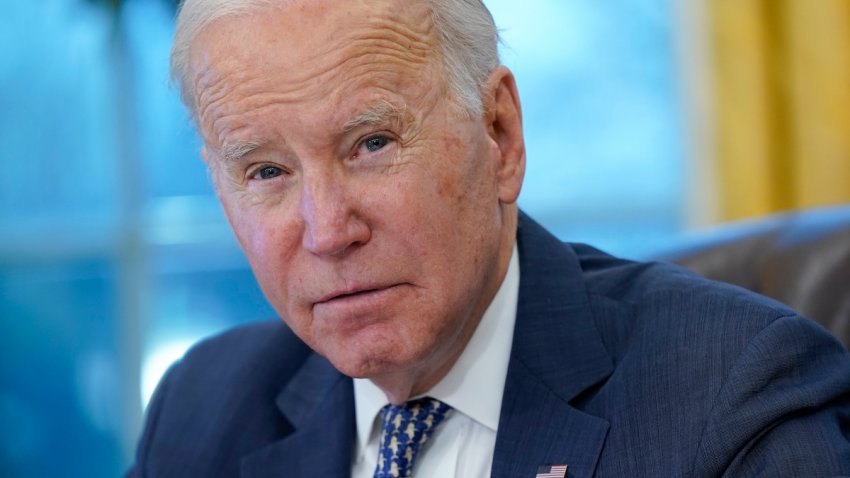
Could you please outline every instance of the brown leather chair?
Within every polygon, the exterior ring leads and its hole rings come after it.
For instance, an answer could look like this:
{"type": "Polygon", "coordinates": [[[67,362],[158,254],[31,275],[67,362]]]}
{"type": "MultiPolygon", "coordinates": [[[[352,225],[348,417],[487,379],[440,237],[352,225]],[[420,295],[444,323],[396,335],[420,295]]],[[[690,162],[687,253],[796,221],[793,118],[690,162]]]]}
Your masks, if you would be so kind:
{"type": "Polygon", "coordinates": [[[837,336],[850,349],[850,205],[836,207],[806,210],[770,216],[762,219],[734,223],[688,241],[685,246],[661,255],[661,259],[678,263],[709,278],[735,284],[776,299],[790,306],[805,316],[817,321],[837,336]]]}

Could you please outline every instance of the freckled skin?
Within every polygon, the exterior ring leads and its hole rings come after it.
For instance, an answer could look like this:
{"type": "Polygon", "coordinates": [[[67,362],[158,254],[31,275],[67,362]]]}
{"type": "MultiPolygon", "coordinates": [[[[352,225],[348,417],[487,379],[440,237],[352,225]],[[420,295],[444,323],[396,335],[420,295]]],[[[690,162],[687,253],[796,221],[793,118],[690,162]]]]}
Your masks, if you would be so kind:
{"type": "Polygon", "coordinates": [[[469,119],[450,101],[427,7],[418,2],[396,0],[360,1],[300,0],[261,13],[218,19],[202,31],[191,47],[191,68],[200,130],[205,142],[204,155],[228,218],[268,300],[298,336],[345,374],[372,379],[395,404],[430,388],[445,375],[464,348],[506,273],[516,231],[516,199],[522,182],[524,159],[519,104],[512,75],[504,68],[495,69],[483,94],[486,115],[469,119]],[[343,128],[344,123],[374,104],[389,104],[404,113],[399,120],[343,128]],[[239,159],[224,162],[223,150],[243,140],[259,146],[239,159]]]}

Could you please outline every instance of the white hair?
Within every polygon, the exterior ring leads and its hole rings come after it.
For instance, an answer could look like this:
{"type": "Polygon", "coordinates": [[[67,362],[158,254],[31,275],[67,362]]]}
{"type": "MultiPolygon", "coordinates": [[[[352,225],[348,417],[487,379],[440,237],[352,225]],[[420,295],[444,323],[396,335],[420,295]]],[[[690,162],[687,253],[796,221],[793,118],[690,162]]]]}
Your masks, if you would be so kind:
{"type": "MultiPolygon", "coordinates": [[[[471,117],[478,117],[483,113],[481,91],[491,72],[499,65],[498,48],[498,33],[491,14],[481,0],[425,0],[431,10],[433,26],[436,31],[446,76],[447,85],[454,102],[471,117]]],[[[274,8],[283,4],[285,0],[184,0],[179,11],[174,42],[171,54],[171,75],[178,87],[184,103],[195,117],[196,113],[195,94],[189,76],[189,57],[191,44],[202,29],[220,17],[254,13],[263,9],[274,8]]]]}

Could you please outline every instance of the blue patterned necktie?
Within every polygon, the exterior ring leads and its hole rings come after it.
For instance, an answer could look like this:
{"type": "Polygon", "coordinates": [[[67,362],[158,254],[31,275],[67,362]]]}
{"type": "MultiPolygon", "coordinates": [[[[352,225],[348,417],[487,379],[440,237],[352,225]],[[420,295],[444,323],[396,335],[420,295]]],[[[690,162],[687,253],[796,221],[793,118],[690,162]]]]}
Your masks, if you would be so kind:
{"type": "Polygon", "coordinates": [[[377,464],[374,478],[410,478],[417,453],[433,432],[451,410],[449,406],[435,399],[426,397],[408,402],[400,406],[386,405],[382,411],[382,423],[381,440],[377,464]]]}

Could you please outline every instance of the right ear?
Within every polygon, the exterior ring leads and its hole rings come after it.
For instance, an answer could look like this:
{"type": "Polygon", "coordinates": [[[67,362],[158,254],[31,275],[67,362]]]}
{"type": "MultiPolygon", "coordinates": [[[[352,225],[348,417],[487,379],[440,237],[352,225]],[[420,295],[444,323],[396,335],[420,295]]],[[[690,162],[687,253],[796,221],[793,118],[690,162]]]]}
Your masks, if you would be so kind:
{"type": "Polygon", "coordinates": [[[522,117],[521,106],[515,80],[511,71],[503,66],[499,66],[491,73],[486,88],[487,93],[483,96],[485,112],[485,118],[487,130],[493,142],[497,145],[499,153],[497,169],[499,188],[499,200],[506,204],[512,204],[518,199],[525,171],[525,147],[522,126],[522,117]]]}

